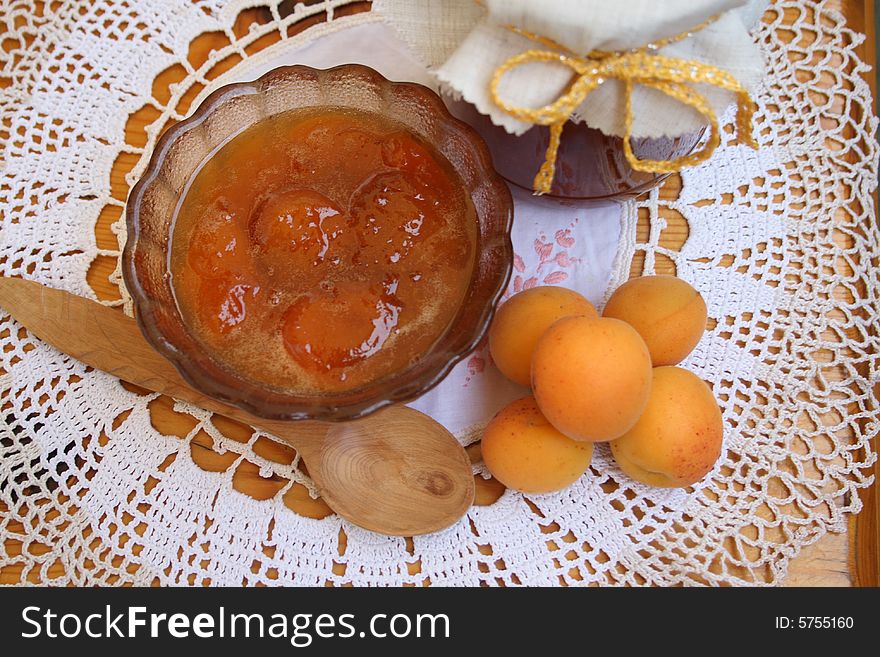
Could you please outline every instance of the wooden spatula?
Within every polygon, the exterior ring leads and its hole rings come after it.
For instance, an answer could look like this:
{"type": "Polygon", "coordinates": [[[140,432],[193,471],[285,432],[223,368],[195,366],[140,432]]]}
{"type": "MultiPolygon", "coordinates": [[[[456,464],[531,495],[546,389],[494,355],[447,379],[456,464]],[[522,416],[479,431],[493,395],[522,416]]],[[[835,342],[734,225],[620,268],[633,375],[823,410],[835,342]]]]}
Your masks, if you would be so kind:
{"type": "Polygon", "coordinates": [[[147,344],[133,319],[90,300],[25,280],[0,277],[0,305],[37,337],[81,361],[136,385],[183,400],[267,431],[292,445],[303,459],[324,500],[335,512],[361,527],[387,535],[409,536],[432,532],[452,524],[463,515],[473,501],[474,485],[470,462],[463,448],[445,428],[420,412],[398,404],[359,420],[341,423],[272,421],[263,419],[209,398],[189,387],[174,367],[147,344]]]}

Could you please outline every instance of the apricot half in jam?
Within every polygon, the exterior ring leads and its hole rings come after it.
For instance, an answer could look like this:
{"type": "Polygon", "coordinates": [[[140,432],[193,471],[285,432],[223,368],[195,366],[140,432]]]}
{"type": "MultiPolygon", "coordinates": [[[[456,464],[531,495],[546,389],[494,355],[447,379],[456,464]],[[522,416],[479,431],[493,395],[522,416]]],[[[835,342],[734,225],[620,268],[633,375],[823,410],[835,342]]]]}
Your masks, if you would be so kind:
{"type": "Polygon", "coordinates": [[[191,268],[203,278],[219,278],[237,274],[248,268],[249,259],[247,237],[244,231],[240,228],[233,215],[219,211],[216,215],[206,217],[194,228],[190,243],[187,260],[191,268]]]}
{"type": "Polygon", "coordinates": [[[355,239],[349,222],[339,206],[327,197],[313,190],[295,189],[274,194],[263,200],[255,209],[249,221],[248,229],[257,259],[269,273],[280,267],[286,273],[309,270],[327,263],[338,266],[342,260],[342,241],[355,239]]]}
{"type": "Polygon", "coordinates": [[[259,297],[261,290],[257,285],[232,278],[204,279],[199,288],[199,294],[198,305],[200,318],[203,324],[216,333],[225,334],[246,320],[248,312],[248,305],[253,304],[259,297]]]}
{"type": "Polygon", "coordinates": [[[428,186],[416,176],[397,171],[375,174],[361,185],[353,195],[350,210],[352,219],[362,235],[362,248],[354,261],[363,264],[384,264],[395,265],[405,259],[416,246],[445,226],[446,221],[439,209],[440,201],[428,186]]]}
{"type": "Polygon", "coordinates": [[[412,135],[406,132],[398,131],[385,136],[382,142],[382,160],[387,166],[430,179],[441,184],[446,177],[442,175],[442,170],[426,146],[421,143],[412,135]]]}
{"type": "Polygon", "coordinates": [[[369,285],[346,283],[338,284],[331,292],[310,294],[302,297],[290,307],[285,314],[282,326],[282,335],[286,349],[301,366],[314,370],[326,371],[355,364],[378,352],[396,329],[402,304],[395,296],[397,282],[391,279],[380,284],[369,285]]]}

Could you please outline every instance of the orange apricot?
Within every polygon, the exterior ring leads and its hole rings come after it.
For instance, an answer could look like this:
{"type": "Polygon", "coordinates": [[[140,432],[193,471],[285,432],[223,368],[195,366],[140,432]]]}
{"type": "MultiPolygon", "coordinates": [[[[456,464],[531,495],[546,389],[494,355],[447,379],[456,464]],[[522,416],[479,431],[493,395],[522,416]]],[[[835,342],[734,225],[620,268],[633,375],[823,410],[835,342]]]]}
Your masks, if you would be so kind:
{"type": "Polygon", "coordinates": [[[513,296],[500,306],[494,318],[488,334],[490,352],[497,367],[507,378],[522,385],[529,385],[532,355],[539,338],[552,324],[563,317],[576,316],[598,317],[597,311],[587,299],[573,290],[552,286],[542,286],[528,289],[513,296]]]}
{"type": "Polygon", "coordinates": [[[657,487],[686,487],[699,481],[711,470],[721,453],[723,434],[723,422],[718,404],[706,383],[688,370],[667,366],[654,369],[651,393],[646,409],[636,424],[626,433],[611,443],[612,454],[623,471],[634,479],[657,487]]]}
{"type": "Polygon", "coordinates": [[[594,442],[612,440],[622,435],[636,423],[647,403],[650,391],[652,371],[649,352],[643,340],[633,328],[620,320],[610,318],[568,317],[557,321],[539,338],[532,360],[532,388],[539,407],[550,422],[565,435],[577,440],[594,442]]]}
{"type": "Polygon", "coordinates": [[[682,361],[696,346],[705,330],[707,318],[707,307],[700,293],[686,282],[674,276],[644,276],[630,280],[619,287],[610,298],[603,312],[603,317],[611,317],[625,321],[634,327],[645,341],[651,354],[653,366],[674,365],[682,361]]]}
{"type": "Polygon", "coordinates": [[[493,476],[506,486],[526,493],[545,493],[561,490],[576,481],[589,467],[593,450],[592,444],[575,441],[565,436],[553,427],[541,413],[533,397],[526,397],[513,402],[499,412],[486,427],[481,446],[484,462],[493,476]]]}

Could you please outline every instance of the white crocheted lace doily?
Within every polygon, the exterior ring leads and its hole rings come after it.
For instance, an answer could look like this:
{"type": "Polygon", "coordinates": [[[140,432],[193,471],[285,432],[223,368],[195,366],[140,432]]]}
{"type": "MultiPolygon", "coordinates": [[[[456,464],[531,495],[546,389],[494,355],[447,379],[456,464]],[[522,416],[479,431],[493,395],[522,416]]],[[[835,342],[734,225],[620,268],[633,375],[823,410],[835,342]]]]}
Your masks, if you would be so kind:
{"type": "MultiPolygon", "coordinates": [[[[597,300],[639,268],[649,273],[663,260],[700,289],[708,303],[711,328],[685,365],[711,383],[725,410],[725,454],[713,473],[692,491],[656,490],[636,484],[622,475],[602,448],[588,474],[564,493],[536,496],[507,492],[491,505],[473,507],[453,528],[410,540],[377,536],[331,516],[296,512],[311,484],[294,454],[262,434],[228,426],[197,409],[128,387],[42,344],[0,310],[0,573],[18,572],[21,583],[84,584],[585,584],[774,584],[784,578],[788,560],[828,531],[844,531],[847,515],[860,510],[857,489],[871,483],[871,437],[877,433],[878,338],[870,333],[878,315],[880,239],[871,198],[877,183],[876,123],[856,48],[864,39],[822,4],[782,1],[770,7],[756,35],[768,63],[768,79],[758,95],[757,151],[725,143],[708,163],[682,173],[682,192],[674,198],[662,189],[620,207],[619,246],[597,300]],[[159,412],[191,416],[187,436],[163,435],[159,412]],[[238,491],[237,481],[245,472],[265,478],[269,492],[262,500],[238,491]],[[678,213],[690,229],[684,244],[670,246],[666,220],[678,213]]],[[[299,3],[253,0],[78,1],[0,0],[4,37],[0,63],[0,271],[97,299],[87,277],[92,262],[118,259],[120,248],[97,239],[95,229],[112,221],[121,243],[125,238],[120,218],[129,186],[143,169],[160,130],[183,117],[210,85],[267,53],[302,47],[323,35],[376,21],[366,3],[338,0],[299,3]],[[207,32],[227,44],[205,54],[198,41],[207,32]],[[113,163],[136,162],[121,185],[113,163]],[[149,118],[145,133],[133,129],[132,116],[149,118]]],[[[571,246],[595,224],[576,218],[519,249],[513,286],[561,282],[580,271],[571,246]]],[[[491,375],[481,352],[459,366],[466,384],[491,375]]],[[[479,434],[461,430],[465,444],[479,434]]]]}

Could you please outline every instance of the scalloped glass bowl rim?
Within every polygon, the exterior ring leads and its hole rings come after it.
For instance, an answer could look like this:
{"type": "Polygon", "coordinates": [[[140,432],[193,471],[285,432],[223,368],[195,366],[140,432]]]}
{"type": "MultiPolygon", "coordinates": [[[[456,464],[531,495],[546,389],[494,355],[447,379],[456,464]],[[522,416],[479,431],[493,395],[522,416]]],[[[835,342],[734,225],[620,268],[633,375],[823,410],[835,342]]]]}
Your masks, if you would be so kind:
{"type": "MultiPolygon", "coordinates": [[[[228,84],[211,93],[190,116],[172,126],[159,138],[144,174],[132,189],[126,207],[127,240],[123,252],[123,278],[135,306],[137,323],[149,343],[176,367],[181,376],[195,389],[213,398],[240,408],[256,416],[273,419],[339,421],[357,419],[391,404],[411,401],[438,385],[453,368],[473,351],[485,335],[497,305],[510,279],[513,255],[510,233],[513,219],[513,204],[509,189],[493,167],[487,146],[472,128],[449,113],[439,96],[426,87],[411,82],[391,82],[369,67],[346,63],[326,70],[297,65],[275,68],[253,81],[228,84]],[[404,88],[418,95],[441,125],[466,139],[482,178],[479,185],[471,185],[470,193],[484,185],[493,192],[503,216],[498,218],[499,228],[488,242],[480,241],[478,248],[493,252],[502,264],[488,295],[482,298],[483,307],[468,331],[469,339],[454,349],[442,348],[444,340],[454,331],[467,303],[468,292],[455,320],[421,360],[407,368],[394,372],[349,393],[322,395],[288,394],[240,377],[218,362],[190,335],[192,350],[172,342],[158,326],[156,314],[164,309],[145,292],[135,260],[142,229],[141,201],[152,184],[163,184],[161,173],[172,146],[185,134],[200,127],[219,107],[237,96],[266,94],[272,82],[280,77],[303,73],[320,78],[322,85],[332,75],[348,71],[369,78],[385,89],[384,98],[387,103],[394,88],[404,88]],[[216,377],[206,371],[201,359],[206,359],[221,375],[216,377]],[[357,393],[357,400],[347,403],[344,399],[357,393]],[[374,389],[374,394],[363,394],[374,389]]],[[[226,140],[249,127],[251,123],[227,135],[226,140]]],[[[181,325],[185,326],[176,307],[173,311],[181,325]]],[[[291,109],[310,105],[292,105],[291,109]]]]}

